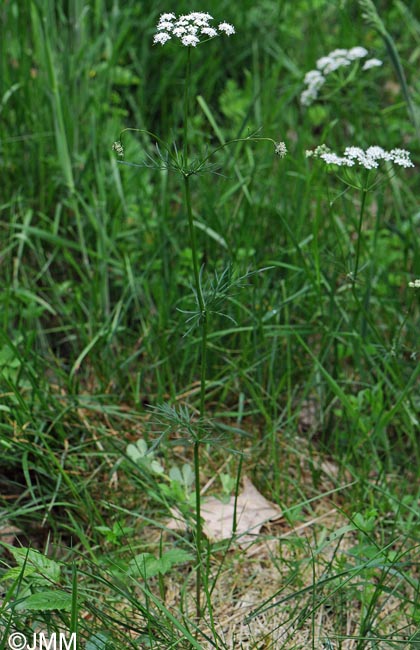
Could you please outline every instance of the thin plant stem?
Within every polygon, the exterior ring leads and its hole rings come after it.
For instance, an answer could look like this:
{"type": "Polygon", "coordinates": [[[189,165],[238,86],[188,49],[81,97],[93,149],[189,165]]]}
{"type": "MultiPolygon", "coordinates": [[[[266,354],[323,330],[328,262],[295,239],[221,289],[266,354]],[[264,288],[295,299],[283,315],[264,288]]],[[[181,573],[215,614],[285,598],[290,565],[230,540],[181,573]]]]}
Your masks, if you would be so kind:
{"type": "Polygon", "coordinates": [[[184,94],[183,128],[183,161],[184,169],[188,169],[188,144],[189,100],[189,91],[191,72],[191,48],[187,46],[187,57],[186,72],[184,94]]]}
{"type": "Polygon", "coordinates": [[[372,282],[376,258],[376,253],[380,224],[380,211],[378,207],[376,212],[375,227],[372,247],[371,248],[367,287],[363,302],[363,314],[361,332],[362,340],[366,340],[368,324],[367,314],[369,313],[369,309],[372,292],[372,282]]]}
{"type": "MultiPolygon", "coordinates": [[[[198,262],[196,238],[193,221],[191,202],[191,197],[189,176],[186,172],[184,176],[185,195],[193,263],[193,269],[196,293],[200,315],[201,339],[201,353],[200,362],[201,366],[200,379],[200,422],[204,416],[205,404],[206,376],[207,342],[207,316],[201,283],[198,262]]],[[[197,619],[201,616],[200,600],[201,584],[201,558],[202,536],[201,513],[200,474],[200,440],[198,436],[194,442],[194,462],[195,484],[196,508],[196,543],[197,567],[196,582],[197,604],[197,619]]]]}
{"type": "MultiPolygon", "coordinates": [[[[367,171],[365,177],[363,185],[361,189],[361,199],[357,232],[357,239],[355,263],[352,279],[352,292],[355,302],[359,309],[357,314],[360,314],[362,306],[357,294],[356,285],[359,267],[360,257],[361,243],[362,227],[368,187],[368,179],[369,171],[367,171]]],[[[360,364],[361,350],[361,343],[360,338],[356,337],[354,343],[354,354],[358,364],[360,364]]],[[[355,327],[357,321],[358,315],[355,318],[355,327]]]]}
{"type": "MultiPolygon", "coordinates": [[[[197,300],[200,313],[201,342],[200,361],[200,408],[199,412],[200,420],[200,427],[204,415],[205,405],[207,348],[207,316],[201,282],[197,251],[197,246],[193,220],[190,184],[190,172],[188,162],[189,89],[191,72],[191,59],[190,48],[187,48],[187,61],[185,85],[184,102],[183,147],[183,173],[186,205],[192,254],[194,281],[197,300]]],[[[195,498],[196,510],[195,514],[196,560],[196,613],[197,619],[201,619],[202,556],[202,534],[201,511],[200,474],[200,433],[199,430],[194,443],[193,455],[194,459],[195,489],[195,498]]]]}
{"type": "Polygon", "coordinates": [[[201,512],[200,476],[200,440],[195,440],[193,449],[194,457],[195,488],[196,506],[195,520],[196,528],[195,532],[196,550],[196,616],[198,621],[201,617],[201,589],[202,577],[201,570],[202,556],[201,552],[202,548],[202,535],[201,512]]]}
{"type": "Polygon", "coordinates": [[[362,188],[361,201],[357,234],[357,239],[356,254],[355,265],[353,275],[353,287],[356,282],[358,273],[360,256],[361,240],[361,233],[364,214],[365,207],[368,188],[368,176],[369,172],[367,172],[364,184],[362,188]]]}

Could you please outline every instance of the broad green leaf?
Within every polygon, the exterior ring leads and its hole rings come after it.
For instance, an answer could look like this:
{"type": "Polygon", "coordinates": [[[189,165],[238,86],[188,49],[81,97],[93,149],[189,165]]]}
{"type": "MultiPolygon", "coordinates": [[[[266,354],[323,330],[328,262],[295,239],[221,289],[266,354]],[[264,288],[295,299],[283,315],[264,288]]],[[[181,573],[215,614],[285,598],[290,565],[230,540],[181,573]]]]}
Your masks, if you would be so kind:
{"type": "Polygon", "coordinates": [[[18,548],[10,547],[10,550],[19,566],[19,573],[24,566],[24,575],[25,577],[30,575],[36,578],[38,584],[56,582],[59,580],[61,571],[60,565],[52,559],[46,557],[37,550],[25,548],[18,548]]]}
{"type": "Polygon", "coordinates": [[[72,604],[72,595],[63,591],[51,590],[47,590],[45,591],[33,593],[17,606],[18,609],[37,611],[57,610],[62,611],[70,611],[72,604]]]}

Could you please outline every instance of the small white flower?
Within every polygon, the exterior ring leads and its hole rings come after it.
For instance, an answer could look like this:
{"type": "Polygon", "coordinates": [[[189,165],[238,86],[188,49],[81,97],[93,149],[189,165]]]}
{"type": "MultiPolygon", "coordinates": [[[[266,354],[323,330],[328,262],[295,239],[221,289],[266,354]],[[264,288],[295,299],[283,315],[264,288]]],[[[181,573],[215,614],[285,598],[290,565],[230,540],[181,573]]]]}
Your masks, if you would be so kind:
{"type": "Polygon", "coordinates": [[[347,57],[351,60],[355,60],[367,56],[368,52],[364,47],[358,46],[356,46],[347,51],[347,57]]]}
{"type": "Polygon", "coordinates": [[[318,69],[323,71],[327,66],[331,64],[333,60],[331,56],[324,56],[317,60],[316,65],[318,69]]]}
{"type": "Polygon", "coordinates": [[[227,35],[229,36],[233,34],[235,34],[235,28],[230,24],[225,22],[221,22],[218,26],[219,31],[223,32],[227,35]]]}
{"type": "Polygon", "coordinates": [[[341,166],[354,166],[354,161],[345,157],[340,157],[333,153],[323,153],[318,156],[328,164],[333,164],[341,166]]]}
{"type": "Polygon", "coordinates": [[[337,58],[332,58],[328,64],[324,67],[323,72],[326,76],[327,75],[333,72],[342,67],[346,66],[351,65],[351,60],[350,60],[345,57],[335,57],[337,58]]]}
{"type": "Polygon", "coordinates": [[[366,154],[370,157],[371,157],[377,160],[391,160],[392,158],[391,154],[390,153],[385,151],[382,147],[376,146],[371,146],[366,150],[366,154]]]}
{"type": "Polygon", "coordinates": [[[159,43],[163,46],[167,41],[171,39],[171,37],[168,33],[164,32],[161,32],[154,35],[153,42],[155,44],[159,43]]]}
{"type": "Polygon", "coordinates": [[[171,21],[176,19],[176,18],[175,14],[171,13],[163,13],[165,14],[161,14],[159,23],[160,22],[163,21],[171,21]]]}
{"type": "Polygon", "coordinates": [[[338,48],[340,49],[336,49],[331,52],[330,52],[329,56],[335,58],[339,58],[346,57],[348,54],[349,50],[342,48],[338,48]]]}
{"type": "Polygon", "coordinates": [[[344,156],[348,157],[350,160],[354,160],[367,169],[377,168],[378,164],[374,156],[370,155],[362,149],[358,147],[347,147],[344,152],[344,156]]]}
{"type": "Polygon", "coordinates": [[[301,93],[300,100],[302,105],[305,106],[309,106],[315,101],[317,97],[317,93],[316,90],[311,89],[307,89],[301,93]]]}
{"type": "Polygon", "coordinates": [[[199,42],[199,38],[192,34],[187,34],[181,38],[181,41],[184,46],[191,46],[196,47],[196,46],[199,42]]]}
{"type": "Polygon", "coordinates": [[[172,31],[173,27],[173,25],[171,22],[167,21],[160,21],[158,24],[157,28],[159,32],[164,31],[172,31]]]}
{"type": "Polygon", "coordinates": [[[205,12],[193,12],[188,15],[194,20],[197,21],[203,21],[208,22],[209,20],[213,20],[213,18],[209,13],[205,12]]]}
{"type": "Polygon", "coordinates": [[[217,36],[217,30],[211,27],[203,27],[201,30],[201,34],[203,34],[211,38],[217,36]]]}
{"type": "Polygon", "coordinates": [[[313,85],[321,82],[324,83],[325,79],[321,72],[318,70],[311,70],[306,73],[306,74],[304,78],[304,82],[309,85],[313,85]]]}
{"type": "Polygon", "coordinates": [[[307,72],[304,80],[308,87],[302,92],[300,99],[301,103],[305,106],[309,106],[317,98],[318,94],[318,90],[322,87],[326,80],[319,70],[312,70],[307,72]]]}
{"type": "Polygon", "coordinates": [[[411,288],[420,289],[420,279],[415,279],[414,281],[410,281],[408,284],[409,287],[411,288]]]}
{"type": "Polygon", "coordinates": [[[204,27],[208,26],[210,20],[213,20],[213,18],[210,14],[206,13],[194,12],[190,14],[189,13],[189,18],[199,27],[204,27]]]}
{"type": "Polygon", "coordinates": [[[374,67],[379,67],[383,65],[383,63],[381,60],[374,58],[367,60],[362,67],[362,70],[365,71],[370,69],[374,67]]]}
{"type": "Polygon", "coordinates": [[[410,153],[406,150],[397,148],[391,150],[390,155],[391,159],[394,163],[404,167],[413,167],[415,166],[412,162],[410,158],[410,153]]]}

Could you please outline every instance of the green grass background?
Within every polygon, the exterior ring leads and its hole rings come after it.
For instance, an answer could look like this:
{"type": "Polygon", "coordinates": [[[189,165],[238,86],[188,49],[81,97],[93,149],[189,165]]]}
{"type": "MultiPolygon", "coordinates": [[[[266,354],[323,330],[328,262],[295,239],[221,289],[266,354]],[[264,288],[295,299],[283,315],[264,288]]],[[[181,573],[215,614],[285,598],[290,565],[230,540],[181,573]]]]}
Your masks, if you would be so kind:
{"type": "MultiPolygon", "coordinates": [[[[236,36],[212,41],[192,52],[193,150],[199,155],[223,141],[255,133],[288,143],[289,156],[276,160],[268,143],[237,144],[217,154],[221,172],[193,178],[193,207],[201,258],[208,278],[231,265],[234,277],[270,266],[233,293],[220,310],[230,317],[214,316],[210,324],[207,405],[217,439],[236,454],[246,450],[245,463],[262,492],[289,509],[306,497],[284,460],[284,447],[298,448],[297,434],[307,436],[310,449],[335,458],[341,471],[349,471],[355,483],[343,508],[348,512],[374,507],[383,520],[393,511],[397,520],[412,522],[403,532],[392,522],[410,548],[418,544],[419,383],[418,344],[419,296],[407,283],[420,275],[418,171],[399,169],[368,195],[361,245],[361,270],[354,293],[348,275],[353,267],[360,195],[305,157],[305,151],[324,142],[340,153],[347,145],[408,148],[418,167],[420,149],[415,124],[419,119],[420,10],[415,0],[375,3],[403,64],[414,120],[384,39],[364,20],[358,2],[312,0],[289,2],[213,2],[200,8],[181,1],[175,7],[159,2],[7,0],[0,7],[0,277],[0,515],[26,532],[26,543],[42,523],[58,543],[75,545],[81,554],[95,558],[100,538],[95,527],[112,523],[114,516],[100,497],[100,483],[117,472],[127,443],[141,436],[155,441],[157,428],[148,408],[165,402],[198,405],[199,349],[197,332],[189,333],[182,311],[193,308],[190,246],[180,178],[169,172],[121,165],[110,148],[124,127],[147,129],[181,147],[185,48],[152,46],[154,27],[161,12],[203,10],[236,26],[236,36]],[[357,76],[350,84],[306,110],[299,103],[304,74],[315,67],[316,59],[336,48],[362,45],[385,62],[381,68],[357,76]],[[303,435],[302,410],[311,401],[317,411],[303,435]]],[[[142,134],[125,136],[126,160],[139,162],[156,153],[154,141],[142,134]]],[[[208,474],[216,470],[219,452],[209,445],[208,474]]],[[[170,438],[158,450],[169,464],[174,453],[170,438]]],[[[159,518],[164,506],[147,502],[150,519],[159,518]]],[[[127,495],[116,494],[115,501],[124,503],[127,495]]]]}

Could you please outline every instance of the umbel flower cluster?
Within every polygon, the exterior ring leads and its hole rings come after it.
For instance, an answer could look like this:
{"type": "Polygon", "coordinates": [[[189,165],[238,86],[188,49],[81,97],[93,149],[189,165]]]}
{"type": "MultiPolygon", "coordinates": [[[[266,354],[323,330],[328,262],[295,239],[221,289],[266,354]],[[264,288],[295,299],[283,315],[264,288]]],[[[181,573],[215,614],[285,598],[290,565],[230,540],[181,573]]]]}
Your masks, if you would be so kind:
{"type": "Polygon", "coordinates": [[[174,38],[181,41],[182,45],[195,47],[202,39],[207,40],[222,34],[229,36],[235,33],[235,28],[230,24],[226,22],[219,23],[217,29],[209,24],[214,19],[209,13],[201,12],[193,12],[177,17],[172,13],[165,13],[161,15],[156,28],[156,33],[153,39],[153,43],[163,45],[170,40],[174,38]]]}
{"type": "Polygon", "coordinates": [[[306,151],[306,157],[312,157],[319,158],[328,164],[332,164],[340,166],[351,167],[355,165],[359,165],[369,170],[379,168],[379,161],[387,161],[406,168],[414,166],[410,158],[410,153],[406,150],[398,148],[393,149],[389,152],[378,146],[372,146],[365,150],[361,148],[352,146],[346,148],[343,155],[339,156],[324,145],[322,145],[313,150],[306,151]]]}
{"type": "MultiPolygon", "coordinates": [[[[306,73],[304,80],[307,87],[301,94],[301,105],[308,106],[317,99],[320,88],[325,84],[327,76],[341,67],[346,66],[350,66],[353,62],[366,57],[369,53],[364,47],[356,46],[350,49],[337,49],[331,52],[327,55],[317,60],[316,69],[310,71],[306,73]]],[[[376,58],[372,58],[365,61],[361,69],[365,71],[382,65],[382,61],[376,58]]]]}

